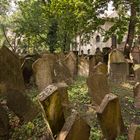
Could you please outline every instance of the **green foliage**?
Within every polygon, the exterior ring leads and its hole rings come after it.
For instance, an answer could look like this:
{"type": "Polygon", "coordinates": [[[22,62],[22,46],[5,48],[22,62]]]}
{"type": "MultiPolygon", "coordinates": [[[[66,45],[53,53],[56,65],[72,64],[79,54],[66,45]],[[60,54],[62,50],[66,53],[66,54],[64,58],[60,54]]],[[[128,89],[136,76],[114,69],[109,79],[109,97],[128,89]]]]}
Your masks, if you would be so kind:
{"type": "Polygon", "coordinates": [[[117,137],[117,139],[115,140],[127,140],[127,136],[122,136],[124,135],[117,137]]]}
{"type": "Polygon", "coordinates": [[[99,128],[100,127],[94,126],[91,128],[90,136],[90,140],[100,140],[101,138],[101,132],[99,128]]]}
{"type": "Polygon", "coordinates": [[[83,104],[89,103],[90,102],[90,98],[89,98],[88,94],[87,90],[88,92],[87,86],[85,80],[85,78],[79,77],[75,83],[70,87],[68,91],[69,95],[69,98],[71,102],[73,102],[78,103],[76,102],[83,104]]]}
{"type": "Polygon", "coordinates": [[[46,125],[44,121],[43,117],[40,113],[33,121],[25,123],[23,125],[16,127],[14,127],[14,133],[12,133],[10,137],[12,137],[9,139],[14,140],[23,140],[32,139],[36,139],[34,140],[38,139],[45,134],[47,129],[46,130],[46,125]]]}
{"type": "Polygon", "coordinates": [[[78,35],[85,35],[85,36],[89,33],[95,28],[97,27],[97,22],[92,19],[96,18],[92,3],[91,1],[77,0],[54,0],[50,2],[31,0],[26,0],[22,1],[18,1],[18,8],[14,15],[16,15],[12,22],[16,25],[14,32],[19,35],[22,35],[22,39],[24,43],[19,46],[23,46],[25,43],[28,47],[38,49],[39,47],[44,49],[45,47],[48,49],[52,52],[58,48],[62,49],[60,50],[62,51],[69,50],[70,44],[74,38],[78,35]]]}

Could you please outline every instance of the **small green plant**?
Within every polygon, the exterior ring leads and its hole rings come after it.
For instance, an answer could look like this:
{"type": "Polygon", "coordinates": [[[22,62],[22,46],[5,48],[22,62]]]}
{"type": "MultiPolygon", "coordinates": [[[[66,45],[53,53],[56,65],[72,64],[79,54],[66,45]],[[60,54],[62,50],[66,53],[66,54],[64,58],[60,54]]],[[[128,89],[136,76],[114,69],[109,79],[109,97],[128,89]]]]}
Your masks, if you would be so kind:
{"type": "Polygon", "coordinates": [[[127,140],[127,136],[122,135],[118,137],[117,138],[116,140],[127,140]]]}

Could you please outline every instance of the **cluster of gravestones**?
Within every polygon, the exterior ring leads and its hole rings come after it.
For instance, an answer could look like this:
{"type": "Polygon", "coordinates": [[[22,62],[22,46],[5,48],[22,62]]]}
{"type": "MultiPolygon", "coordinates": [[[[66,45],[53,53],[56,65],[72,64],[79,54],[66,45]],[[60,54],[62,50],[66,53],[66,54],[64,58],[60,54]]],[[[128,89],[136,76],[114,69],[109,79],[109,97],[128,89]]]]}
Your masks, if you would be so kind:
{"type": "Polygon", "coordinates": [[[69,53],[69,54],[65,56],[62,54],[53,55],[55,54],[44,54],[40,56],[26,56],[24,60],[21,59],[15,54],[5,47],[0,48],[0,95],[4,97],[4,101],[0,102],[0,140],[8,140],[9,134],[9,119],[7,111],[9,110],[19,117],[21,123],[25,121],[31,121],[37,116],[40,111],[39,107],[31,101],[25,93],[25,84],[29,83],[32,76],[34,76],[36,85],[41,92],[38,96],[38,102],[41,108],[45,119],[47,130],[45,139],[51,140],[55,139],[60,140],[64,139],[70,140],[75,139],[88,140],[90,133],[90,128],[88,124],[76,113],[72,113],[68,118],[65,117],[69,115],[68,102],[67,84],[71,84],[74,78],[77,72],[77,59],[73,53],[69,53]]]}
{"type": "Polygon", "coordinates": [[[0,50],[0,95],[2,98],[3,96],[6,101],[2,103],[0,103],[0,139],[3,140],[8,140],[9,132],[9,118],[7,112],[7,108],[15,113],[19,118],[21,122],[25,121],[29,121],[33,119],[38,113],[38,111],[37,107],[33,103],[24,93],[25,89],[22,73],[21,68],[21,64],[19,59],[18,56],[11,52],[8,48],[4,47],[3,46],[0,50]]]}
{"type": "Polygon", "coordinates": [[[40,105],[41,105],[42,111],[48,123],[50,128],[50,132],[52,135],[51,139],[50,140],[56,139],[57,140],[88,140],[90,135],[90,127],[86,122],[86,121],[81,118],[78,114],[79,113],[70,113],[72,114],[68,117],[67,117],[70,112],[69,110],[68,103],[69,105],[67,87],[68,87],[66,83],[55,83],[46,87],[38,96],[38,100],[40,105]]]}
{"type": "MultiPolygon", "coordinates": [[[[87,81],[88,88],[89,92],[89,94],[92,98],[93,102],[96,107],[97,117],[101,127],[103,135],[103,139],[112,140],[116,139],[117,136],[122,134],[126,132],[126,129],[124,125],[121,113],[121,107],[120,105],[118,96],[114,95],[115,94],[110,93],[109,82],[109,80],[116,83],[117,82],[124,82],[128,79],[129,73],[129,61],[125,59],[123,55],[119,50],[115,49],[111,51],[109,55],[108,66],[104,63],[102,62],[96,63],[96,61],[95,57],[93,57],[89,67],[89,75],[87,81]]],[[[139,125],[135,124],[131,124],[129,130],[128,139],[131,140],[139,140],[140,138],[140,132],[139,125]]],[[[139,78],[136,77],[136,84],[134,87],[134,105],[136,109],[140,109],[140,83],[138,82],[137,82],[139,78]]]]}
{"type": "MultiPolygon", "coordinates": [[[[0,50],[0,95],[5,96],[7,102],[6,104],[10,110],[12,110],[20,119],[20,121],[27,121],[31,120],[36,117],[39,111],[37,106],[24,94],[25,88],[25,83],[29,83],[33,75],[36,84],[41,93],[37,97],[44,116],[48,132],[47,133],[46,139],[53,140],[88,140],[90,135],[90,126],[81,118],[79,114],[75,113],[71,113],[70,117],[67,117],[71,111],[69,111],[69,103],[67,89],[68,85],[72,83],[74,79],[77,75],[88,77],[87,82],[89,93],[94,102],[97,107],[97,117],[99,121],[102,131],[104,138],[108,140],[113,140],[120,134],[124,133],[125,129],[121,113],[121,108],[119,102],[119,98],[115,95],[110,93],[108,82],[108,78],[115,82],[119,81],[124,82],[127,80],[129,73],[129,65],[122,54],[122,53],[115,49],[110,52],[109,57],[108,66],[101,60],[103,60],[102,56],[93,56],[90,60],[83,57],[77,58],[75,54],[71,52],[67,55],[59,54],[51,54],[47,53],[39,56],[31,57],[32,56],[27,57],[22,61],[13,53],[6,47],[2,47],[0,50]]],[[[9,121],[5,106],[1,102],[0,107],[0,139],[8,139],[9,127],[9,121]]],[[[140,131],[138,125],[132,124],[130,128],[129,140],[138,140],[140,131]]],[[[135,106],[140,107],[139,101],[140,99],[139,94],[140,89],[140,85],[138,82],[134,88],[135,106]]]]}
{"type": "Polygon", "coordinates": [[[33,63],[33,69],[35,77],[35,80],[38,88],[41,92],[38,96],[38,101],[42,109],[42,111],[47,122],[49,126],[49,132],[51,136],[50,140],[52,139],[61,140],[88,140],[90,135],[90,127],[86,122],[86,121],[82,119],[78,113],[70,113],[72,112],[69,108],[69,104],[67,88],[69,84],[73,83],[72,82],[75,78],[77,74],[77,70],[78,66],[77,63],[77,58],[74,53],[70,52],[70,53],[66,55],[60,54],[54,55],[56,54],[44,54],[43,56],[33,63]]]}

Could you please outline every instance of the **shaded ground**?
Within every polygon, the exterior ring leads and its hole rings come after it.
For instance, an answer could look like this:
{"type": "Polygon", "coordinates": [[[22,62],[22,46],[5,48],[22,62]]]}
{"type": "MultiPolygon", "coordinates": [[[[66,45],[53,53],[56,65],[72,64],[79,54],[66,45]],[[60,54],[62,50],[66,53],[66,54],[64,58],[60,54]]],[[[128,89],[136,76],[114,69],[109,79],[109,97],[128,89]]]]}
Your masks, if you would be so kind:
{"type": "MultiPolygon", "coordinates": [[[[80,114],[88,123],[91,127],[91,129],[90,140],[99,140],[102,134],[101,133],[100,127],[97,120],[96,115],[95,108],[91,103],[91,99],[88,95],[88,89],[86,83],[86,79],[81,77],[79,77],[69,88],[68,90],[70,102],[70,107],[72,111],[76,111],[80,113],[80,114]]],[[[43,118],[40,113],[33,121],[19,125],[18,122],[18,118],[17,118],[13,115],[15,114],[9,113],[10,118],[11,130],[10,136],[11,136],[10,140],[34,140],[38,139],[44,135],[45,135],[46,130],[45,125],[43,118]]],[[[132,122],[139,123],[140,123],[140,110],[136,110],[134,107],[133,102],[133,87],[134,83],[132,82],[127,82],[129,83],[117,84],[110,83],[111,92],[118,95],[120,99],[121,107],[122,111],[123,119],[127,128],[132,122]]],[[[30,89],[28,89],[27,92],[28,96],[35,102],[37,102],[36,100],[36,96],[39,92],[34,88],[30,89]]],[[[126,140],[128,136],[122,136],[117,139],[118,140],[126,140]]]]}

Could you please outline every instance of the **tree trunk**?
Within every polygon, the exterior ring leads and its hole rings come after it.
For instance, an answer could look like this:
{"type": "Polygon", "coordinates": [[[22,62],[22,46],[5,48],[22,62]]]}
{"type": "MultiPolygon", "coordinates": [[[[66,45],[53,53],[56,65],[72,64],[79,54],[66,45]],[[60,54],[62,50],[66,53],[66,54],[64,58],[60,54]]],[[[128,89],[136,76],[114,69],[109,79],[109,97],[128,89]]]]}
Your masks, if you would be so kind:
{"type": "Polygon", "coordinates": [[[131,13],[129,25],[128,29],[128,33],[126,42],[124,50],[124,54],[127,59],[131,58],[129,56],[133,42],[134,37],[135,33],[136,18],[136,9],[135,4],[133,1],[130,6],[131,6],[131,13]]]}

